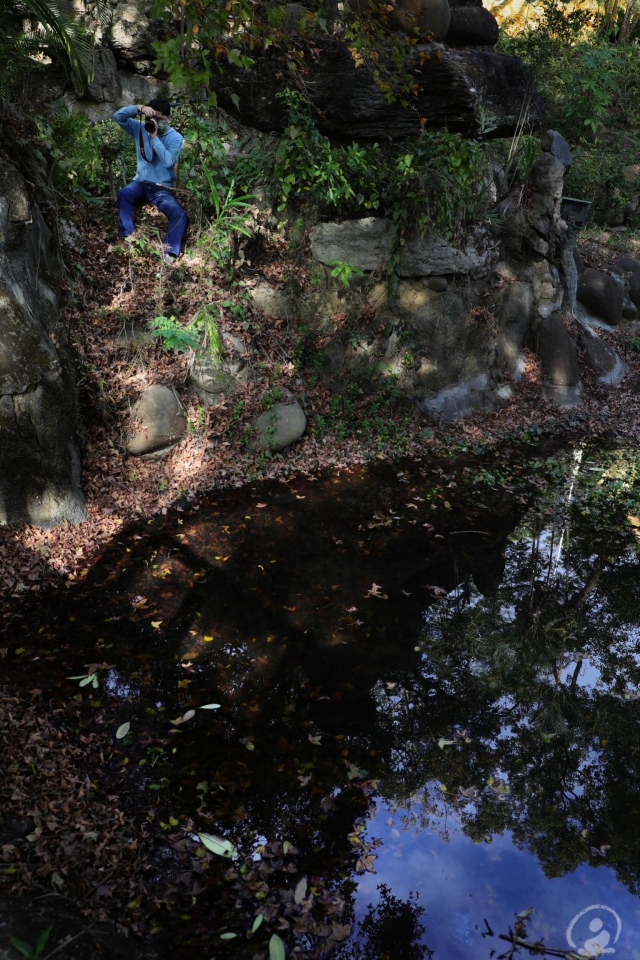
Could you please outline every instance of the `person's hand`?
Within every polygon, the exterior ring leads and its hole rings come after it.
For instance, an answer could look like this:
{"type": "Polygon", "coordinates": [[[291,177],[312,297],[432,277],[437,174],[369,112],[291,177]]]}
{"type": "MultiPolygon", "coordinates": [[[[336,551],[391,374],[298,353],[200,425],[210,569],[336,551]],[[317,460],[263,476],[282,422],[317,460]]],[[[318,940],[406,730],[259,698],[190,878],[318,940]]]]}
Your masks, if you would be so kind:
{"type": "Polygon", "coordinates": [[[142,113],[145,117],[150,118],[155,118],[156,114],[155,110],[149,106],[145,105],[138,105],[138,111],[142,113]]]}

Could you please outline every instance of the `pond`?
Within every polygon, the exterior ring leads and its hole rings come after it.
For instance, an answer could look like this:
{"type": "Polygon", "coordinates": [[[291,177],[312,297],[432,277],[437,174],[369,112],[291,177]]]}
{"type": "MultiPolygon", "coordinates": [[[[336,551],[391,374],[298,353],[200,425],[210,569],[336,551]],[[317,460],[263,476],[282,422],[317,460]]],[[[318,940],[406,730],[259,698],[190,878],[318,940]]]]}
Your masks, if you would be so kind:
{"type": "Polygon", "coordinates": [[[26,610],[18,636],[32,638],[11,661],[11,680],[45,687],[77,702],[87,731],[94,721],[118,735],[112,757],[132,811],[166,838],[147,852],[147,896],[156,901],[156,921],[145,933],[160,955],[178,958],[324,956],[350,960],[488,960],[542,939],[553,955],[640,957],[640,631],[640,452],[634,448],[602,450],[583,445],[561,450],[535,449],[354,468],[339,474],[265,482],[176,507],[158,519],[123,530],[78,588],[26,610]],[[98,686],[78,686],[94,670],[98,686]]]}

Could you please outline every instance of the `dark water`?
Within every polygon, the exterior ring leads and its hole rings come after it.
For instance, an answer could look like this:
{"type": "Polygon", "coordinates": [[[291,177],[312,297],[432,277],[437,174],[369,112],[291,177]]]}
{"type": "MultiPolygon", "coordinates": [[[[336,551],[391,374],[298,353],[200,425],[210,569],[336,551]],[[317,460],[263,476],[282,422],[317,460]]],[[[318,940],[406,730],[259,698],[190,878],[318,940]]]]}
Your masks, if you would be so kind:
{"type": "Polygon", "coordinates": [[[160,923],[152,941],[165,956],[201,958],[268,956],[269,937],[277,931],[291,955],[370,960],[487,960],[510,949],[504,939],[518,912],[534,908],[520,935],[556,948],[640,959],[640,711],[639,453],[634,449],[599,451],[586,447],[549,455],[516,453],[435,464],[426,460],[247,488],[123,532],[74,594],[26,615],[24,631],[64,659],[51,665],[50,683],[67,696],[77,694],[77,683],[62,676],[82,673],[86,662],[106,662],[99,692],[83,693],[85,703],[116,702],[113,724],[132,723],[119,748],[129,770],[130,806],[193,837],[204,831],[232,842],[240,853],[234,864],[214,856],[193,890],[187,877],[174,925],[160,923]],[[245,936],[260,911],[266,919],[250,941],[245,936]],[[192,708],[196,715],[173,725],[192,708]]]}

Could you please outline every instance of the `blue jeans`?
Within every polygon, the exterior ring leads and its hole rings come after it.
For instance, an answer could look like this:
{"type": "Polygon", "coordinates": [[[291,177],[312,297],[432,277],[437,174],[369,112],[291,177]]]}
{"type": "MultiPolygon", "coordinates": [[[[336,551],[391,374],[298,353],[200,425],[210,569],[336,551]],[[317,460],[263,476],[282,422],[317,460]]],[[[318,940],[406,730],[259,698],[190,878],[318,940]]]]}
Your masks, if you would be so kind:
{"type": "Polygon", "coordinates": [[[156,207],[167,217],[169,222],[165,239],[165,250],[176,257],[180,252],[181,244],[187,224],[187,216],[185,210],[169,190],[143,181],[134,180],[121,189],[118,194],[119,236],[126,237],[133,233],[135,228],[133,219],[134,205],[146,202],[150,203],[156,207]]]}

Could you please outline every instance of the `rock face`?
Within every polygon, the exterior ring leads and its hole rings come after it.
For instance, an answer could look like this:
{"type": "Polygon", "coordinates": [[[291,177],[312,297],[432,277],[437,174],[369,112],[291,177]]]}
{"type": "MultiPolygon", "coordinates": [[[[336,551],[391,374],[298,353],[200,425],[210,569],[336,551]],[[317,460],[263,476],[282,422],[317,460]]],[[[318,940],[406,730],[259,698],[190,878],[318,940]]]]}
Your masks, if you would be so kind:
{"type": "Polygon", "coordinates": [[[173,390],[165,385],[155,384],[145,390],[132,411],[133,430],[125,448],[129,454],[137,456],[154,453],[169,447],[176,443],[186,432],[187,422],[183,406],[173,390]]]}
{"type": "MultiPolygon", "coordinates": [[[[122,97],[122,85],[115,56],[112,50],[106,47],[96,46],[94,50],[94,75],[85,92],[86,98],[98,103],[118,103],[122,97]]],[[[73,77],[73,84],[77,95],[78,91],[77,81],[73,77]]]]}
{"type": "MultiPolygon", "coordinates": [[[[361,220],[319,224],[310,231],[311,251],[315,258],[325,265],[337,260],[367,271],[377,271],[383,266],[391,251],[394,233],[392,223],[386,219],[370,217],[361,220]]],[[[411,239],[401,247],[397,272],[400,277],[437,277],[461,275],[475,277],[485,275],[497,260],[496,245],[488,242],[486,236],[477,234],[469,239],[463,250],[453,247],[441,238],[431,236],[411,239]]]]}
{"type": "Polygon", "coordinates": [[[56,290],[59,266],[52,252],[50,234],[36,206],[31,203],[24,180],[15,168],[0,159],[0,523],[27,522],[35,525],[52,526],[64,520],[75,522],[86,519],[86,508],[80,488],[80,463],[75,438],[77,416],[75,382],[71,352],[65,330],[60,320],[56,290]]]}
{"type": "Polygon", "coordinates": [[[324,266],[313,291],[298,306],[301,321],[324,338],[322,376],[329,389],[340,393],[352,372],[370,369],[374,362],[381,373],[395,376],[401,389],[426,414],[449,420],[510,396],[509,380],[517,380],[525,370],[528,350],[536,350],[543,373],[543,396],[563,406],[581,402],[582,391],[576,341],[564,323],[571,320],[578,279],[572,237],[559,212],[567,155],[560,137],[547,135],[548,149],[535,162],[528,181],[507,192],[496,208],[502,219],[491,233],[472,232],[458,248],[437,238],[409,239],[401,249],[396,268],[400,278],[392,296],[383,277],[375,277],[390,251],[392,224],[378,218],[316,225],[309,234],[316,278],[318,262],[324,266]],[[356,336],[330,336],[335,315],[350,316],[370,318],[368,327],[359,319],[356,336]],[[359,267],[366,275],[353,277],[347,289],[331,277],[331,262],[337,259],[359,267]]]}
{"type": "Polygon", "coordinates": [[[117,60],[136,72],[149,73],[156,56],[152,43],[158,38],[161,26],[153,21],[149,14],[151,3],[147,0],[139,0],[135,3],[128,0],[117,0],[104,41],[114,53],[117,60]]]}
{"type": "Polygon", "coordinates": [[[285,401],[279,401],[259,417],[254,425],[255,437],[249,445],[250,449],[256,450],[268,450],[272,452],[278,452],[297,440],[302,436],[306,428],[306,417],[302,408],[293,395],[289,394],[285,401]]]}
{"type": "Polygon", "coordinates": [[[445,37],[445,43],[452,46],[494,46],[497,42],[499,35],[499,28],[496,18],[482,4],[482,0],[449,0],[450,10],[450,23],[448,31],[445,37]]]}
{"type": "MultiPolygon", "coordinates": [[[[427,129],[443,128],[468,133],[478,129],[478,111],[481,103],[488,124],[495,125],[494,136],[508,136],[515,130],[528,87],[526,71],[518,59],[483,49],[449,49],[436,43],[418,46],[407,66],[415,79],[419,93],[405,109],[399,99],[390,104],[367,70],[356,67],[347,46],[342,42],[326,37],[315,37],[314,46],[318,52],[314,60],[307,53],[301,71],[322,133],[334,138],[363,140],[384,137],[393,138],[416,135],[421,129],[421,118],[426,121],[427,129]]],[[[226,64],[215,86],[220,105],[243,123],[263,131],[283,131],[286,122],[281,103],[275,96],[287,85],[279,60],[279,52],[271,48],[264,53],[254,53],[256,64],[246,71],[226,64]]],[[[531,108],[532,123],[537,120],[537,100],[531,108]]],[[[394,71],[393,63],[385,61],[382,66],[394,71]]]]}
{"type": "Polygon", "coordinates": [[[560,220],[560,207],[565,169],[565,165],[550,153],[543,153],[534,164],[529,175],[529,182],[531,193],[528,203],[524,204],[520,187],[515,188],[500,202],[499,207],[503,221],[503,234],[511,249],[523,251],[528,248],[543,256],[555,257],[557,246],[562,243],[567,230],[566,224],[560,220]]]}

